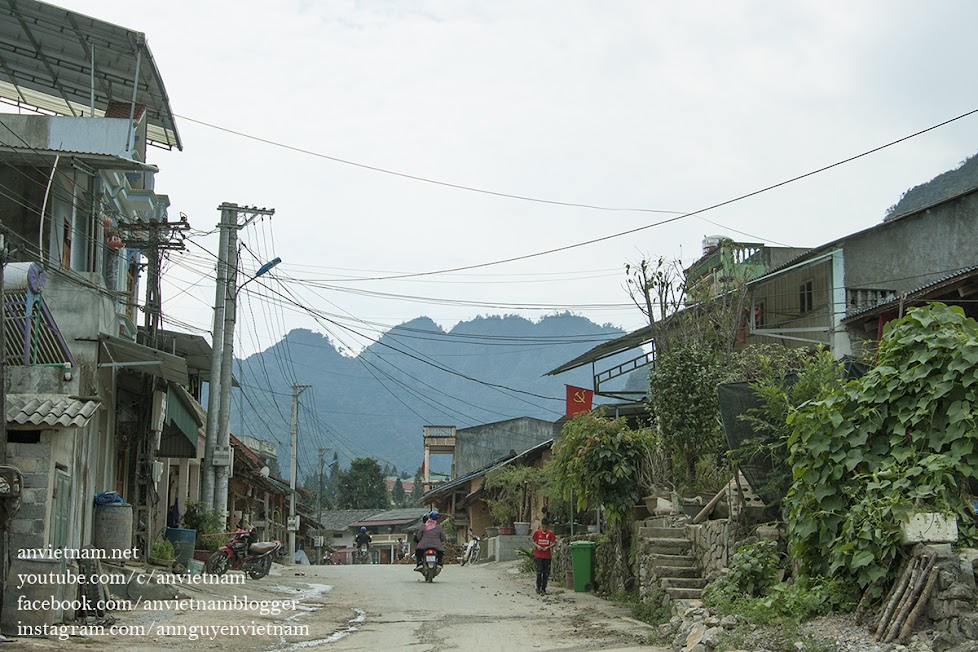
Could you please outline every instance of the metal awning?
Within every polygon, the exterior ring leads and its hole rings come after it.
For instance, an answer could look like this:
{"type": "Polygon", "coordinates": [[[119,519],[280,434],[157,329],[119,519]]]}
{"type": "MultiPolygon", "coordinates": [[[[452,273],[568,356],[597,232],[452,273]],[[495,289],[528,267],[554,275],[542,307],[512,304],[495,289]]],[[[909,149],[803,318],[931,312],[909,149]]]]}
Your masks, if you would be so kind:
{"type": "Polygon", "coordinates": [[[166,415],[160,440],[159,457],[180,458],[193,458],[197,456],[197,445],[200,428],[205,424],[206,413],[185,388],[170,382],[167,389],[166,415]]]}
{"type": "Polygon", "coordinates": [[[78,117],[90,115],[93,93],[96,116],[103,117],[112,103],[132,104],[135,85],[135,104],[146,107],[147,139],[150,143],[169,149],[182,147],[167,93],[144,34],[34,0],[0,0],[0,98],[8,103],[47,113],[78,117]]]}
{"type": "Polygon", "coordinates": [[[158,172],[157,166],[109,154],[78,152],[71,152],[3,145],[0,148],[0,159],[5,154],[12,154],[15,158],[12,163],[41,167],[50,167],[56,158],[60,158],[60,162],[76,161],[82,166],[95,170],[146,172],[158,172]]]}
{"type": "Polygon", "coordinates": [[[620,353],[637,348],[652,341],[652,328],[647,326],[620,337],[601,343],[583,354],[564,364],[543,375],[557,375],[620,353]]]}
{"type": "Polygon", "coordinates": [[[98,398],[79,397],[63,394],[6,394],[5,405],[8,428],[18,430],[34,430],[60,428],[74,428],[85,427],[94,416],[101,404],[98,398]]]}
{"type": "Polygon", "coordinates": [[[99,367],[114,367],[131,368],[135,371],[159,377],[176,384],[186,386],[189,381],[186,361],[182,358],[121,338],[100,332],[101,353],[105,354],[104,358],[100,353],[99,367]]]}

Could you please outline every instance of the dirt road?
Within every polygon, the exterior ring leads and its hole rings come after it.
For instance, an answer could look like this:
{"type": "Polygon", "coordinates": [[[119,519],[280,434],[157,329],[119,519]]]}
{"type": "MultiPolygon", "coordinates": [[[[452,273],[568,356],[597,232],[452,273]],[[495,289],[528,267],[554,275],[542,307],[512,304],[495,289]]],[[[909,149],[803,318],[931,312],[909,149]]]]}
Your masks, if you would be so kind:
{"type": "MultiPolygon", "coordinates": [[[[326,566],[276,567],[267,579],[235,586],[209,586],[186,589],[181,592],[198,603],[167,602],[162,609],[148,609],[146,600],[130,611],[116,613],[116,624],[130,629],[115,634],[77,630],[66,640],[19,638],[14,646],[4,645],[2,649],[116,649],[132,652],[155,650],[199,650],[293,652],[309,650],[410,650],[420,652],[447,650],[553,650],[572,651],[638,649],[653,629],[629,617],[628,610],[591,595],[576,593],[551,585],[550,596],[536,596],[532,576],[517,574],[514,563],[493,563],[462,567],[450,566],[430,585],[408,566],[326,566]],[[207,600],[229,600],[234,596],[239,602],[204,610],[207,600]]],[[[664,652],[665,648],[643,647],[643,652],[664,652]]]]}

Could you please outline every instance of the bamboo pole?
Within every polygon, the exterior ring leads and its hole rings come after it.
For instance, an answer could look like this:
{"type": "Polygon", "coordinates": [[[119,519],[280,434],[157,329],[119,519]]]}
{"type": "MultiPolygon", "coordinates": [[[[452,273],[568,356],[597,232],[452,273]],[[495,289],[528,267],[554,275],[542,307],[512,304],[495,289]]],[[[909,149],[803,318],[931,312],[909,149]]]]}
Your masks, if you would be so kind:
{"type": "Polygon", "coordinates": [[[927,581],[936,561],[936,557],[930,556],[922,559],[922,567],[916,579],[909,588],[897,616],[891,622],[887,629],[887,633],[883,642],[888,643],[892,642],[897,636],[902,626],[907,619],[909,614],[914,607],[927,581]]]}
{"type": "Polygon", "coordinates": [[[902,644],[908,639],[917,621],[925,610],[931,594],[935,588],[940,574],[940,569],[935,569],[931,573],[924,588],[918,599],[916,604],[901,628],[898,636],[897,641],[902,644]]]}

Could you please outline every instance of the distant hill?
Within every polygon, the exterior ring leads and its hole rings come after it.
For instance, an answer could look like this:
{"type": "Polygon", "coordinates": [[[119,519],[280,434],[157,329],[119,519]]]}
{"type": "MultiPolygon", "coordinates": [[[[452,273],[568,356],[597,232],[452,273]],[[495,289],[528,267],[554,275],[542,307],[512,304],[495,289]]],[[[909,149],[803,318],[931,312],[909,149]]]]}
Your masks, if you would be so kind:
{"type": "MultiPolygon", "coordinates": [[[[564,384],[592,387],[590,366],[552,377],[542,375],[605,341],[623,335],[621,328],[596,324],[585,318],[563,313],[534,322],[518,316],[482,317],[460,323],[447,332],[425,316],[392,328],[355,357],[343,356],[326,336],[304,329],[291,330],[284,339],[263,352],[235,362],[235,374],[245,391],[244,401],[236,391],[232,399],[231,431],[277,442],[280,467],[288,475],[292,383],[312,385],[300,398],[299,478],[314,470],[319,446],[337,452],[344,467],[355,457],[372,456],[395,465],[401,471],[414,471],[422,460],[422,425],[454,425],[460,428],[525,416],[555,421],[564,413],[564,384]]],[[[645,388],[646,371],[638,370],[629,386],[645,388]]]]}
{"type": "Polygon", "coordinates": [[[908,213],[946,198],[969,190],[978,187],[978,153],[962,162],[958,167],[938,175],[929,181],[914,187],[904,192],[899,201],[888,209],[884,220],[908,213]]]}

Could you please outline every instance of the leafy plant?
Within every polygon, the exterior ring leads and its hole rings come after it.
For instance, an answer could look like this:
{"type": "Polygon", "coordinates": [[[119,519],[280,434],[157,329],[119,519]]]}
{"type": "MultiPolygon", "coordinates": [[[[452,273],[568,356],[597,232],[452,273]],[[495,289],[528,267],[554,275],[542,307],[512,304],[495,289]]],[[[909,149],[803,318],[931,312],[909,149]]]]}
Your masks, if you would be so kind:
{"type": "Polygon", "coordinates": [[[524,573],[535,572],[534,552],[532,548],[518,547],[516,551],[520,561],[518,568],[519,572],[524,573]]]}
{"type": "Polygon", "coordinates": [[[152,558],[160,560],[171,560],[175,559],[175,551],[172,542],[161,537],[157,537],[151,544],[150,555],[152,558]]]}
{"type": "Polygon", "coordinates": [[[554,443],[551,464],[554,481],[565,495],[573,491],[577,508],[582,510],[591,505],[603,505],[608,524],[622,524],[642,495],[636,480],[639,468],[649,451],[653,434],[648,430],[633,430],[628,427],[624,418],[609,419],[600,410],[580,414],[564,425],[561,437],[554,443]]]}
{"type": "Polygon", "coordinates": [[[910,310],[904,318],[888,324],[879,348],[879,364],[861,378],[799,408],[787,417],[793,431],[788,440],[793,482],[786,499],[789,533],[804,576],[835,575],[878,597],[897,566],[894,562],[903,553],[898,538],[899,521],[912,507],[958,514],[962,542],[967,545],[978,541],[978,531],[969,515],[962,487],[978,478],[978,326],[959,308],[934,304],[910,310]]]}
{"type": "Polygon", "coordinates": [[[209,508],[201,502],[189,502],[181,520],[184,528],[196,530],[196,539],[195,548],[201,550],[216,550],[220,545],[220,538],[212,535],[223,531],[223,518],[217,511],[209,508]]]}
{"type": "Polygon", "coordinates": [[[778,574],[783,568],[780,557],[777,552],[776,542],[764,540],[756,543],[741,546],[731,558],[728,573],[706,587],[704,596],[708,605],[720,608],[733,603],[737,598],[763,596],[778,580],[778,574]]]}
{"type": "Polygon", "coordinates": [[[658,625],[666,623],[670,620],[672,613],[669,598],[665,591],[656,584],[651,587],[643,599],[635,601],[631,608],[633,617],[651,625],[658,625]]]}
{"type": "MultiPolygon", "coordinates": [[[[498,524],[506,527],[514,520],[525,522],[530,520],[533,501],[541,486],[544,478],[543,471],[536,467],[513,464],[508,464],[488,474],[486,480],[486,489],[496,496],[495,500],[503,502],[506,506],[495,504],[496,513],[500,515],[512,513],[512,521],[498,524]]],[[[493,514],[493,505],[489,504],[490,513],[493,514]]]]}
{"type": "Polygon", "coordinates": [[[726,449],[719,422],[719,410],[716,386],[723,378],[723,371],[718,358],[712,350],[697,344],[686,344],[657,359],[654,371],[650,375],[649,406],[658,423],[665,449],[673,460],[674,484],[686,486],[693,483],[696,477],[695,466],[698,459],[705,455],[722,455],[726,449]]]}

